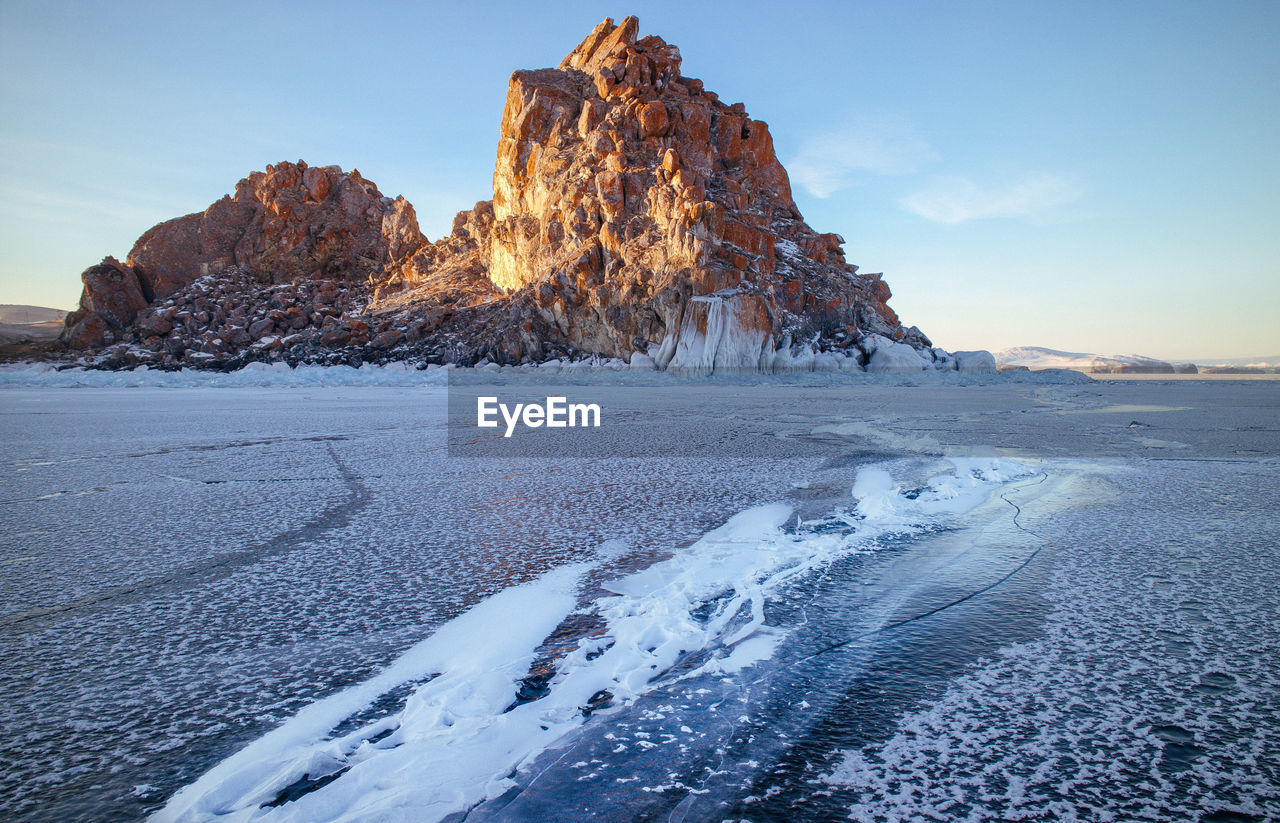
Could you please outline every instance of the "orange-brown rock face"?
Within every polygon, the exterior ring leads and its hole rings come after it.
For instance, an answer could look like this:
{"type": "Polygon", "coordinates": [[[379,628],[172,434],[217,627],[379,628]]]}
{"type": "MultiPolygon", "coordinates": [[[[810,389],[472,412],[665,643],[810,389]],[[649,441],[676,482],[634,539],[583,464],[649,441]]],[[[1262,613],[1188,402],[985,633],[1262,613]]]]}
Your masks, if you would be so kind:
{"type": "Polygon", "coordinates": [[[112,257],[107,257],[99,264],[86,269],[82,275],[84,288],[79,309],[68,315],[62,338],[75,348],[91,348],[115,341],[120,333],[133,322],[137,315],[149,302],[148,288],[135,271],[112,257]]]}
{"type": "MultiPolygon", "coordinates": [[[[695,79],[682,76],[680,51],[657,36],[640,37],[636,18],[601,23],[555,68],[513,73],[506,98],[497,148],[492,199],[458,215],[449,236],[428,244],[407,201],[387,198],[355,171],[280,162],[241,181],[232,195],[199,213],[162,223],[142,236],[118,271],[120,294],[86,274],[82,309],[71,316],[64,341],[76,347],[162,339],[175,360],[197,342],[218,358],[230,339],[255,338],[260,345],[286,321],[231,332],[212,314],[163,333],[129,326],[135,313],[151,324],[161,302],[203,276],[229,270],[267,285],[329,279],[347,284],[346,302],[369,292],[363,312],[376,330],[376,357],[413,357],[469,363],[485,358],[508,363],[583,352],[619,357],[648,352],[659,366],[694,369],[770,367],[777,349],[846,349],[871,334],[927,348],[930,342],[916,329],[904,329],[887,303],[890,293],[878,275],[862,275],[844,259],[841,237],[811,230],[795,207],[786,171],[776,157],[769,128],[738,103],[727,105],[695,79]]],[[[363,339],[350,317],[338,331],[311,306],[289,340],[318,324],[324,346],[363,339]]],[[[226,305],[226,323],[253,313],[226,305]]],[[[304,346],[284,353],[299,359],[317,352],[304,346]]],[[[195,293],[183,296],[170,308],[201,302],[195,293]]]]}
{"type": "MultiPolygon", "coordinates": [[[[768,125],[748,116],[742,104],[726,105],[694,79],[681,76],[679,49],[654,36],[638,38],[638,20],[629,16],[619,26],[606,19],[554,69],[516,72],[511,78],[501,125],[493,183],[492,217],[471,253],[474,266],[484,266],[491,283],[511,300],[528,292],[537,311],[574,348],[621,357],[680,335],[691,298],[734,293],[753,294],[760,309],[749,313],[752,323],[762,327],[762,346],[790,334],[795,340],[849,326],[899,337],[905,334],[887,304],[888,290],[877,276],[863,276],[845,262],[839,236],[818,234],[805,224],[792,199],[788,175],[776,157],[768,125]]],[[[413,278],[428,284],[436,275],[426,265],[413,278]]]]}
{"type": "Polygon", "coordinates": [[[299,163],[281,162],[238,182],[234,196],[225,197],[201,213],[178,218],[152,228],[137,241],[126,262],[152,283],[156,296],[166,296],[202,275],[238,264],[276,283],[325,278],[359,282],[412,255],[424,242],[412,206],[401,198],[393,202],[356,171],[345,173],[337,166],[312,167],[299,163]]]}
{"type": "MultiPolygon", "coordinates": [[[[302,162],[281,162],[238,182],[233,196],[224,197],[203,212],[170,220],[153,227],[139,238],[123,264],[113,264],[137,280],[147,302],[171,295],[201,277],[236,265],[256,274],[265,282],[285,283],[311,279],[337,279],[355,283],[393,271],[424,244],[412,206],[402,198],[392,201],[354,170],[346,174],[337,166],[311,167],[302,162]]],[[[90,275],[103,267],[98,266],[86,271],[81,307],[62,339],[76,349],[100,344],[105,335],[91,333],[89,327],[119,328],[124,320],[120,311],[111,316],[100,311],[108,287],[90,284],[90,275]],[[75,332],[73,326],[89,322],[85,331],[75,332]]],[[[111,301],[137,302],[123,292],[111,301]]]]}

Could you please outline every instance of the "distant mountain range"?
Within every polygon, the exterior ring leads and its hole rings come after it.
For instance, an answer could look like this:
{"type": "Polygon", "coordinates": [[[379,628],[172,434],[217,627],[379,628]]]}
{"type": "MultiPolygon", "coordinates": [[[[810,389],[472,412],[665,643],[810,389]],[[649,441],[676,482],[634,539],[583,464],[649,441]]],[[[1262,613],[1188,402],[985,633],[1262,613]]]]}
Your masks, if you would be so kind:
{"type": "Polygon", "coordinates": [[[1198,365],[1248,367],[1273,368],[1280,367],[1280,355],[1274,355],[1265,357],[1225,358],[1203,358],[1195,361],[1198,365]]]}
{"type": "Polygon", "coordinates": [[[1022,367],[1030,370],[1053,369],[1068,369],[1091,373],[1147,373],[1151,374],[1198,373],[1260,373],[1275,372],[1280,366],[1280,357],[1215,359],[1209,358],[1193,362],[1185,361],[1172,362],[1137,354],[1113,355],[1061,351],[1042,347],[1027,346],[1008,348],[994,353],[998,366],[1008,369],[1022,367]]]}

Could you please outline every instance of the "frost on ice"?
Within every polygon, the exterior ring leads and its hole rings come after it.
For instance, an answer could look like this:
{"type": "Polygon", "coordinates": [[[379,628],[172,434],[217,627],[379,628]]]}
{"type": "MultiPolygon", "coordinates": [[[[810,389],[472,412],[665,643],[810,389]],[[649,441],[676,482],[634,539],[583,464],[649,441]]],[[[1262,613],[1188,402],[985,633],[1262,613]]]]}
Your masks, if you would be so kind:
{"type": "Polygon", "coordinates": [[[919,532],[976,507],[1031,471],[1026,465],[995,459],[955,459],[923,488],[904,493],[891,474],[892,465],[862,468],[852,486],[852,504],[816,521],[798,521],[788,505],[772,504],[747,509],[667,559],[603,585],[606,593],[576,610],[594,616],[606,627],[557,659],[545,695],[522,703],[517,692],[543,641],[575,610],[577,585],[588,566],[562,567],[529,584],[505,590],[444,625],[375,678],[314,704],[216,767],[173,797],[156,821],[295,821],[436,820],[502,794],[515,785],[510,777],[594,716],[607,715],[611,705],[629,704],[665,683],[710,674],[734,676],[771,657],[786,637],[783,629],[766,624],[764,604],[780,587],[849,554],[874,550],[878,537],[919,532]],[[398,687],[423,680],[400,711],[340,732],[377,698],[398,687]],[[705,652],[701,665],[688,666],[690,652],[705,652]]]}

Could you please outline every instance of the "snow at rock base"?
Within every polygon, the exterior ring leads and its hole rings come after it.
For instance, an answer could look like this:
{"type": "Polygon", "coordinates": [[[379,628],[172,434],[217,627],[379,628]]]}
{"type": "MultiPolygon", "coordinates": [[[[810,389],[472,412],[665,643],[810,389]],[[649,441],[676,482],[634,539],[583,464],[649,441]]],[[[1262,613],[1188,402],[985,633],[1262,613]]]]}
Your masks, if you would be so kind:
{"type": "Polygon", "coordinates": [[[652,358],[636,353],[630,364],[618,359],[557,360],[514,367],[490,363],[454,372],[454,367],[397,362],[359,367],[301,365],[293,368],[282,362],[250,364],[236,371],[222,372],[199,369],[162,370],[145,367],[121,370],[76,367],[58,369],[46,363],[0,365],[0,388],[43,387],[57,388],[124,387],[171,387],[175,388],[351,386],[447,386],[450,373],[466,374],[471,380],[512,375],[524,380],[548,381],[583,380],[598,384],[660,381],[665,385],[688,385],[694,391],[699,377],[720,382],[738,380],[753,381],[775,379],[773,375],[822,384],[843,380],[921,385],[936,381],[976,384],[1019,382],[1058,383],[1090,383],[1089,377],[1070,370],[1049,370],[1031,373],[996,374],[980,370],[926,369],[863,371],[854,358],[828,359],[832,367],[822,368],[825,356],[806,352],[796,357],[775,355],[769,372],[723,369],[712,375],[695,368],[657,371],[652,358]]]}

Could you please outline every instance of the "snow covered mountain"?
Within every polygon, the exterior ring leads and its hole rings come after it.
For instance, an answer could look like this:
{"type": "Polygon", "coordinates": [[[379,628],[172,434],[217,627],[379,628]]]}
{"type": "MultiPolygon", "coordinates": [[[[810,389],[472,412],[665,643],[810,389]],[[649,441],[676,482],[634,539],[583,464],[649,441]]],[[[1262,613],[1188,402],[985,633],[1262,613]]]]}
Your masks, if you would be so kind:
{"type": "Polygon", "coordinates": [[[1069,352],[1040,347],[1029,346],[1008,348],[994,353],[998,366],[1024,366],[1031,370],[1052,369],[1068,369],[1096,373],[1196,373],[1196,367],[1191,364],[1174,364],[1154,358],[1135,354],[1105,356],[1091,353],[1069,352]]]}

